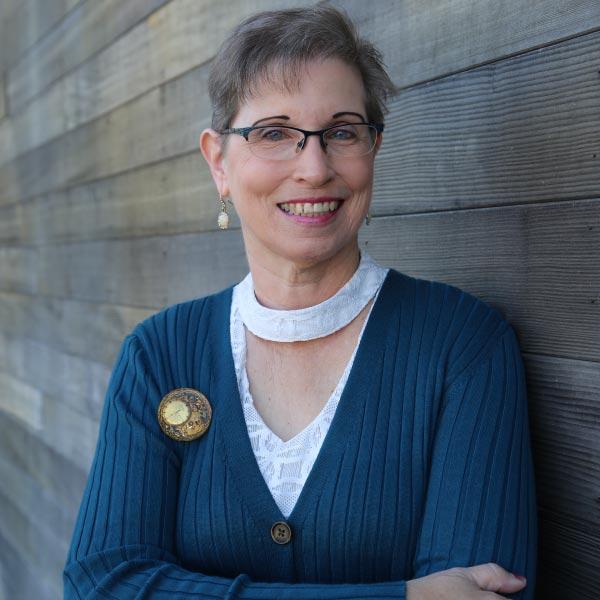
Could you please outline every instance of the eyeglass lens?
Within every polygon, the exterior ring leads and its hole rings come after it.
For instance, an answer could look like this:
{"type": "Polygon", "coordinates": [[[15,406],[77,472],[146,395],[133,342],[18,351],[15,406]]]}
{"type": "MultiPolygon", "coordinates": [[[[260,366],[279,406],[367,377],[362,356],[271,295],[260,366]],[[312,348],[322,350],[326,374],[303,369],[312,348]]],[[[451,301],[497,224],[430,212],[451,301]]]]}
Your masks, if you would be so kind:
{"type": "MultiPolygon", "coordinates": [[[[248,136],[248,140],[251,150],[256,156],[269,159],[290,159],[297,155],[306,144],[305,135],[300,131],[283,126],[266,126],[253,129],[248,136]]],[[[344,124],[326,130],[322,136],[325,145],[326,153],[351,157],[363,156],[370,153],[374,148],[377,135],[376,128],[366,124],[344,124]]]]}

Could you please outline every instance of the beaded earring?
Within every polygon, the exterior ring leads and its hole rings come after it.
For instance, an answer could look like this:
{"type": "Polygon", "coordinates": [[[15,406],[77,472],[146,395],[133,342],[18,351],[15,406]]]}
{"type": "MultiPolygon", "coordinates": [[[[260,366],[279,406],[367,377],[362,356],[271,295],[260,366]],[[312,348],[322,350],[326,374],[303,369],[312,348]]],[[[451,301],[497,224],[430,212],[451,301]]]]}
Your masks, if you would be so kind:
{"type": "Polygon", "coordinates": [[[228,229],[229,223],[229,216],[227,212],[227,207],[226,202],[220,194],[219,196],[219,200],[221,204],[221,210],[219,214],[217,223],[219,228],[223,230],[228,229]]]}

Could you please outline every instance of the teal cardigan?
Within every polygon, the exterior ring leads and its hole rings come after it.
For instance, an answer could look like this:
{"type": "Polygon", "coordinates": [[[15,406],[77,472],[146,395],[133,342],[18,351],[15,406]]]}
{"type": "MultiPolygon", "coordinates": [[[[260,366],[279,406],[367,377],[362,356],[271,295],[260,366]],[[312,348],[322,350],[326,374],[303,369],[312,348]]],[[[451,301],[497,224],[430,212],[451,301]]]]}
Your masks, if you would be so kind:
{"type": "Polygon", "coordinates": [[[232,289],[165,309],[138,325],[122,346],[108,389],[95,458],[80,509],[64,574],[65,598],[129,598],[294,599],[405,599],[405,581],[454,566],[466,566],[492,561],[528,578],[528,588],[514,598],[533,599],[536,556],[536,514],[524,371],[515,332],[494,308],[452,286],[416,279],[391,270],[387,276],[367,324],[333,422],[292,514],[286,520],[271,496],[255,460],[244,421],[230,345],[229,322],[232,289]],[[195,442],[178,442],[164,435],[157,421],[157,407],[163,395],[180,386],[198,389],[208,397],[213,413],[209,430],[195,442]],[[288,544],[275,544],[270,530],[277,521],[287,521],[293,535],[288,544]]]}

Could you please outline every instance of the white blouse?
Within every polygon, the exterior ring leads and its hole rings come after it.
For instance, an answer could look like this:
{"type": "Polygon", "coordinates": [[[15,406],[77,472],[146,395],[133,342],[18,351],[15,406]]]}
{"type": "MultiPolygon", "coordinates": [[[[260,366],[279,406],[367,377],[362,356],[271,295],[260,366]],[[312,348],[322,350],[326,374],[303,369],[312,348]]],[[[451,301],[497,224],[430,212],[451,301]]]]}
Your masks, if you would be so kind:
{"type": "Polygon", "coordinates": [[[318,305],[302,309],[288,311],[269,309],[259,304],[255,297],[251,273],[234,288],[230,316],[230,332],[233,357],[244,416],[253,451],[261,473],[277,505],[286,519],[291,514],[316,459],[333,418],[353,364],[357,349],[370,315],[374,301],[364,322],[354,351],[334,391],[315,419],[303,430],[287,441],[282,440],[267,427],[255,407],[251,394],[246,368],[246,337],[245,326],[259,337],[281,341],[307,340],[328,335],[350,323],[379,291],[388,271],[375,263],[363,251],[359,266],[352,278],[333,297],[318,305]]]}

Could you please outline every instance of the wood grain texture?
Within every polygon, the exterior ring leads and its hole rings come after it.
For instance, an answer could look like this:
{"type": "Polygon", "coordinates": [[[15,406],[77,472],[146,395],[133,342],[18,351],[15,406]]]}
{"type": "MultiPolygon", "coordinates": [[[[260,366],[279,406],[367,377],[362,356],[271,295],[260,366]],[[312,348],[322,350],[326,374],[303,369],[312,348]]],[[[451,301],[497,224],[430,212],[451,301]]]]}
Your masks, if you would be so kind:
{"type": "Polygon", "coordinates": [[[537,482],[538,505],[548,515],[569,527],[591,535],[600,536],[600,362],[585,362],[547,356],[525,354],[525,361],[530,409],[530,425],[535,456],[535,466],[537,482]]]}
{"type": "Polygon", "coordinates": [[[522,334],[525,351],[598,361],[600,354],[600,260],[600,199],[471,210],[447,211],[429,214],[374,218],[369,227],[362,228],[360,239],[374,258],[407,274],[453,284],[481,298],[501,310],[509,321],[517,326],[522,334]]]}
{"type": "Polygon", "coordinates": [[[39,257],[37,289],[36,293],[49,296],[150,308],[156,308],[218,291],[242,279],[248,270],[240,232],[234,230],[207,233],[202,235],[189,234],[122,240],[117,240],[45,246],[39,257]]]}
{"type": "Polygon", "coordinates": [[[359,0],[338,0],[328,3],[343,7],[357,24],[362,35],[374,41],[383,53],[385,62],[396,85],[405,87],[436,78],[553,43],[600,27],[600,6],[596,0],[531,0],[526,3],[515,0],[477,0],[432,0],[425,2],[418,0],[378,0],[375,11],[372,4],[359,0]]]}
{"type": "Polygon", "coordinates": [[[25,338],[42,342],[65,353],[72,354],[110,367],[114,362],[118,349],[124,338],[139,322],[154,312],[154,309],[142,309],[123,306],[55,299],[0,292],[0,330],[5,335],[25,338]]]}
{"type": "MultiPolygon", "coordinates": [[[[0,372],[8,373],[44,395],[43,400],[48,396],[52,402],[59,398],[61,403],[97,422],[99,421],[110,373],[110,369],[108,365],[65,352],[55,346],[36,340],[14,335],[8,335],[0,332],[0,372]]],[[[115,345],[114,352],[119,348],[115,345]]]]}
{"type": "MultiPolygon", "coordinates": [[[[39,573],[35,588],[42,591],[42,597],[53,598],[59,598],[62,589],[60,579],[53,575],[61,572],[64,562],[63,558],[68,550],[68,546],[59,538],[50,534],[45,528],[38,527],[33,524],[27,507],[16,505],[5,499],[4,490],[0,490],[0,512],[3,516],[0,526],[0,535],[10,540],[12,546],[30,571],[30,576],[39,573]]],[[[32,589],[31,585],[20,582],[12,589],[17,590],[15,598],[23,598],[22,589],[32,589]]],[[[37,591],[35,596],[28,596],[38,599],[37,591]]]]}
{"type": "Polygon", "coordinates": [[[597,535],[582,531],[574,530],[560,518],[542,511],[540,526],[539,560],[537,598],[541,600],[597,600],[600,593],[600,548],[597,535]]]}
{"type": "MultiPolygon", "coordinates": [[[[476,210],[447,211],[427,214],[377,218],[361,231],[361,239],[370,253],[381,262],[411,275],[444,281],[461,287],[497,306],[526,333],[527,351],[596,360],[600,352],[600,263],[595,259],[600,253],[600,200],[583,200],[476,210]]],[[[16,259],[16,263],[35,263],[32,293],[123,305],[153,308],[216,291],[240,279],[247,269],[239,231],[222,232],[48,245],[31,261],[16,259]]]]}
{"type": "MultiPolygon", "coordinates": [[[[383,148],[377,160],[374,213],[385,214],[503,203],[595,196],[600,186],[600,142],[594,132],[600,128],[600,76],[590,65],[600,61],[600,33],[580,37],[533,54],[515,58],[404,92],[391,106],[383,148]]],[[[208,124],[209,104],[206,94],[207,67],[202,67],[77,130],[0,168],[0,205],[6,205],[60,188],[100,178],[197,149],[197,133],[208,124]]]]}
{"type": "Polygon", "coordinates": [[[125,2],[118,0],[105,0],[101,2],[83,2],[78,5],[45,36],[22,57],[7,73],[8,84],[7,91],[11,106],[16,108],[21,107],[47,87],[104,48],[108,47],[116,39],[169,0],[129,0],[125,2]]]}
{"type": "MultiPolygon", "coordinates": [[[[227,2],[215,2],[211,0],[172,0],[85,63],[58,81],[9,122],[0,125],[0,164],[88,122],[108,113],[121,105],[210,60],[228,31],[244,17],[258,10],[303,4],[295,0],[231,0],[227,2]]],[[[153,123],[165,120],[165,113],[153,123]]]]}
{"type": "Polygon", "coordinates": [[[2,52],[0,52],[0,72],[4,71],[13,64],[32,46],[46,34],[73,8],[82,0],[4,0],[0,6],[0,40],[2,40],[2,52]]]}
{"type": "Polygon", "coordinates": [[[6,94],[5,79],[0,69],[0,125],[1,127],[2,120],[6,115],[6,94]]]}
{"type": "MultiPolygon", "coordinates": [[[[3,488],[4,500],[22,509],[29,507],[38,507],[37,510],[31,510],[29,516],[32,526],[41,528],[47,531],[49,536],[59,540],[63,540],[69,537],[72,532],[73,524],[73,514],[58,499],[51,495],[49,491],[9,461],[0,456],[0,478],[6,484],[3,488]]],[[[67,478],[69,474],[65,473],[62,478],[67,478]]],[[[60,542],[61,548],[65,542],[60,542]]],[[[18,543],[18,538],[13,541],[18,543]]]]}
{"type": "Polygon", "coordinates": [[[54,190],[101,178],[153,163],[197,149],[199,132],[210,123],[210,106],[206,90],[208,73],[208,67],[200,67],[187,75],[153,90],[128,104],[33,151],[11,163],[0,168],[0,206],[10,204],[54,190]]]}
{"type": "Polygon", "coordinates": [[[41,392],[26,383],[15,378],[7,373],[0,372],[0,388],[3,392],[0,396],[0,412],[10,415],[17,420],[23,425],[27,425],[33,430],[39,432],[42,428],[42,407],[43,405],[41,392]]]}
{"type": "Polygon", "coordinates": [[[374,214],[389,214],[573,198],[599,197],[600,191],[600,36],[598,32],[431,83],[405,90],[392,104],[376,169],[374,214]]]}
{"type": "Polygon", "coordinates": [[[17,421],[4,413],[0,412],[0,428],[3,433],[0,437],[0,456],[17,470],[34,482],[36,486],[44,490],[47,497],[52,498],[55,504],[62,507],[70,515],[75,515],[79,505],[87,477],[87,471],[83,470],[43,442],[38,435],[25,428],[21,427],[17,421]]]}
{"type": "Polygon", "coordinates": [[[31,565],[19,554],[18,549],[14,547],[10,541],[0,534],[0,600],[11,600],[17,598],[34,598],[38,600],[56,600],[61,597],[60,576],[53,576],[53,582],[48,585],[40,576],[35,566],[31,565]]]}
{"type": "MultiPolygon", "coordinates": [[[[87,240],[125,238],[183,233],[196,233],[215,229],[219,205],[216,189],[204,160],[199,151],[111,177],[48,194],[20,203],[0,208],[0,244],[13,245],[19,242],[25,245],[87,240]]],[[[230,228],[239,227],[239,221],[234,211],[230,211],[230,228]]]]}

